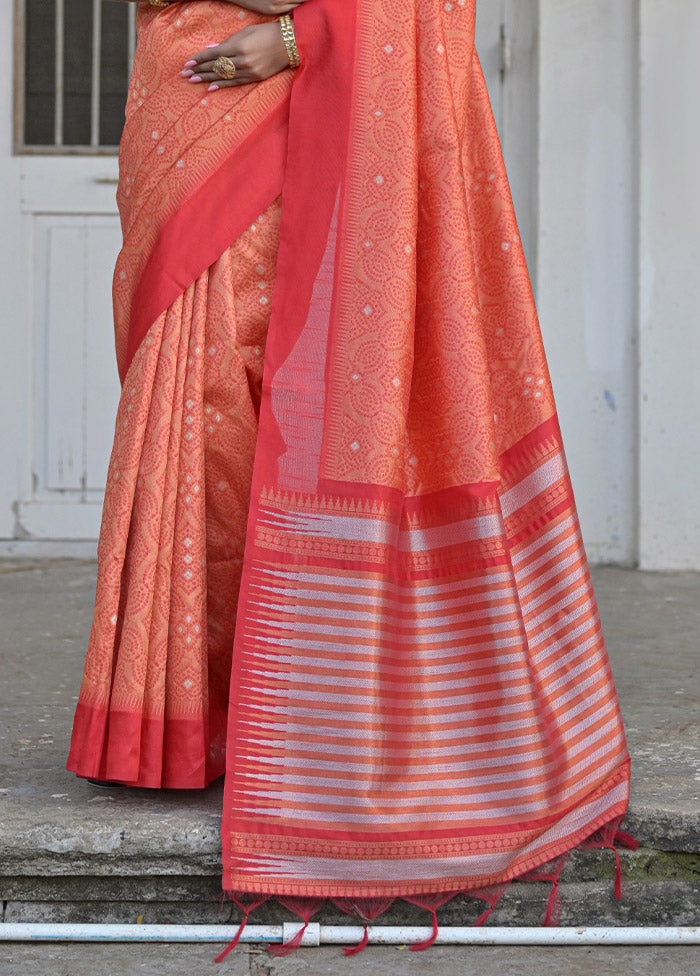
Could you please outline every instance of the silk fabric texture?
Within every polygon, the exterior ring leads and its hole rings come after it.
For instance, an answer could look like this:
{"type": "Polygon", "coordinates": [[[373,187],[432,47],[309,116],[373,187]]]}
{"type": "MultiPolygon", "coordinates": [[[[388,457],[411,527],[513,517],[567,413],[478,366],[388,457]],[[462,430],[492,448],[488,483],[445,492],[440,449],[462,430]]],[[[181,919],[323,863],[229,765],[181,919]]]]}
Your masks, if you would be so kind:
{"type": "Polygon", "coordinates": [[[327,896],[367,919],[397,896],[417,899],[431,910],[454,891],[472,891],[490,902],[512,877],[530,875],[582,843],[611,845],[629,800],[629,755],[582,540],[530,283],[488,96],[474,46],[475,0],[311,0],[294,11],[302,66],[258,84],[210,92],[177,78],[190,53],[264,18],[230,4],[200,1],[139,12],[139,37],[121,153],[119,199],[125,237],[114,280],[117,353],[123,384],[100,543],[97,603],[69,762],[76,773],[150,786],[206,786],[226,768],[222,831],[223,887],[242,901],[277,896],[308,917],[327,896]]]}

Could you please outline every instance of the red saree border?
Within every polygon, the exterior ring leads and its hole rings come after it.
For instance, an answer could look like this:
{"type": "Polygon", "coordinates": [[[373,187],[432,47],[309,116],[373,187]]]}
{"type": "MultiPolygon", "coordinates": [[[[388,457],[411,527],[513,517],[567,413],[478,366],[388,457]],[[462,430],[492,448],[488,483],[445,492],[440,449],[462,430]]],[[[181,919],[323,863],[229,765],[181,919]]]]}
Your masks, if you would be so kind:
{"type": "Polygon", "coordinates": [[[219,964],[236,947],[254,910],[273,899],[297,916],[305,924],[287,943],[267,947],[272,956],[286,956],[301,946],[304,932],[310,921],[328,902],[353,918],[363,926],[364,932],[359,944],[341,949],[347,957],[361,952],[369,943],[368,924],[380,918],[398,899],[426,910],[432,916],[432,931],[426,940],[408,945],[411,951],[425,950],[435,942],[439,934],[438,911],[458,896],[467,896],[476,901],[485,902],[488,907],[469,923],[476,928],[484,925],[514,881],[548,882],[551,886],[542,922],[542,926],[557,926],[560,922],[562,907],[559,883],[571,853],[576,850],[605,849],[613,852],[615,867],[614,897],[619,901],[622,897],[622,865],[618,847],[637,851],[639,844],[636,838],[620,829],[624,814],[619,814],[607,820],[580,840],[575,847],[564,851],[512,878],[499,882],[490,882],[467,889],[405,893],[395,896],[382,894],[372,897],[342,896],[289,896],[270,893],[254,894],[238,890],[224,892],[242,913],[242,920],[231,942],[215,960],[219,964]]]}
{"type": "Polygon", "coordinates": [[[135,353],[153,322],[219,257],[281,192],[287,151],[288,103],[282,103],[275,108],[235,152],[186,201],[163,228],[136,288],[133,301],[126,356],[120,370],[122,383],[135,353]]]}
{"type": "Polygon", "coordinates": [[[254,483],[261,484],[274,478],[278,459],[286,447],[271,406],[271,387],[276,372],[287,358],[306,323],[318,271],[323,259],[334,211],[338,208],[342,216],[343,174],[347,147],[349,114],[355,51],[355,3],[340,4],[335,0],[314,0],[295,9],[295,30],[302,62],[296,74],[289,105],[289,148],[284,177],[281,224],[272,312],[266,345],[259,439],[266,447],[255,454],[254,483]]]}
{"type": "MultiPolygon", "coordinates": [[[[539,850],[537,855],[521,860],[497,874],[474,875],[467,883],[464,878],[437,877],[424,882],[389,882],[363,886],[361,892],[357,884],[336,883],[332,894],[328,892],[327,885],[299,882],[292,885],[261,876],[254,881],[247,882],[236,876],[235,884],[224,864],[223,886],[225,891],[242,892],[258,895],[262,893],[274,897],[291,897],[303,899],[362,898],[410,898],[414,896],[441,894],[447,896],[479,890],[486,886],[497,885],[525,879],[527,874],[549,864],[557,858],[585,846],[588,840],[608,825],[621,823],[628,806],[628,793],[624,797],[574,833],[539,850]]],[[[605,786],[612,788],[617,784],[624,786],[629,781],[630,760],[626,760],[616,771],[605,786]]]]}
{"type": "Polygon", "coordinates": [[[79,702],[76,708],[73,737],[66,768],[80,777],[121,782],[138,788],[159,789],[203,789],[224,773],[223,755],[219,766],[214,766],[204,744],[207,737],[203,734],[209,718],[205,715],[195,718],[146,717],[139,713],[92,707],[79,702]],[[182,775],[183,765],[195,770],[186,780],[182,775]],[[120,743],[131,743],[131,749],[126,754],[120,743]],[[176,762],[167,757],[177,756],[176,762]],[[168,750],[163,748],[167,740],[168,750]]]}

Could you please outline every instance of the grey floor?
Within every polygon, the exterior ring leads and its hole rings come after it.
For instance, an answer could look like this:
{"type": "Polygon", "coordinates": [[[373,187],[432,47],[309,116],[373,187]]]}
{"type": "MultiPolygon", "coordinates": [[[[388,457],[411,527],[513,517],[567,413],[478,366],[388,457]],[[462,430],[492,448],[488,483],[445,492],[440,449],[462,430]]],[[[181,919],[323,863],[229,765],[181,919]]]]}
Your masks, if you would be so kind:
{"type": "Polygon", "coordinates": [[[411,952],[407,948],[369,947],[356,956],[346,958],[337,947],[308,948],[284,959],[274,959],[264,950],[249,950],[239,946],[220,966],[213,963],[217,950],[207,945],[128,945],[13,945],[0,950],[0,972],[5,976],[131,976],[280,976],[443,976],[604,976],[697,976],[700,972],[700,947],[541,947],[463,947],[435,946],[424,952],[411,952]]]}

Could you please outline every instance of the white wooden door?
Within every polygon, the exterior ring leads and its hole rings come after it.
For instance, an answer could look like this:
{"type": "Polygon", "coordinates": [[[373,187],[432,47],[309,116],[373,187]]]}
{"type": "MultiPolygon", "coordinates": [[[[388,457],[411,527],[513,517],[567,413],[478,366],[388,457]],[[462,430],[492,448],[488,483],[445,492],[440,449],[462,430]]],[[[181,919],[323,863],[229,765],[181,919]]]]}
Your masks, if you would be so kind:
{"type": "MultiPolygon", "coordinates": [[[[9,135],[25,107],[6,85],[0,92],[0,184],[7,190],[0,200],[5,235],[0,236],[0,257],[4,314],[0,388],[4,462],[0,467],[0,548],[0,552],[69,554],[92,552],[99,528],[102,497],[119,389],[113,347],[110,277],[121,239],[115,201],[117,160],[95,146],[96,97],[84,99],[85,132],[92,120],[92,155],[64,146],[49,152],[13,148],[9,135]]],[[[534,262],[536,106],[535,69],[536,0],[478,0],[478,43],[504,147],[529,261],[534,262]]],[[[68,14],[92,11],[92,18],[112,16],[120,5],[91,0],[21,0],[68,14]]],[[[0,0],[0,49],[7,65],[12,62],[13,0],[0,0]]],[[[93,30],[93,77],[100,39],[93,30]]],[[[16,93],[23,93],[24,78],[15,78],[16,93]]],[[[22,37],[15,35],[15,52],[21,51],[22,37]]]]}
{"type": "MultiPolygon", "coordinates": [[[[0,168],[14,192],[2,199],[3,218],[15,231],[3,243],[4,293],[6,304],[17,311],[11,353],[2,363],[2,377],[18,422],[12,432],[12,468],[0,482],[2,507],[0,535],[16,541],[4,546],[5,551],[76,552],[71,542],[87,540],[92,551],[99,528],[102,498],[119,388],[113,348],[111,277],[121,238],[116,205],[117,163],[114,147],[104,146],[104,94],[100,84],[100,65],[121,45],[122,62],[117,80],[124,104],[128,71],[127,46],[133,43],[133,23],[129,24],[127,9],[95,0],[41,0],[42,7],[25,0],[16,5],[15,44],[16,70],[14,103],[9,88],[2,93],[2,115],[6,131],[15,133],[15,147],[3,145],[0,168]],[[31,79],[21,63],[32,56],[32,30],[60,40],[41,60],[50,62],[51,79],[50,104],[40,95],[45,78],[31,79]],[[76,24],[89,41],[84,78],[71,78],[71,43],[85,49],[85,38],[76,33],[76,24]]],[[[2,0],[4,33],[11,37],[13,28],[11,0],[2,0]]],[[[119,139],[113,123],[111,142],[119,139]]]]}

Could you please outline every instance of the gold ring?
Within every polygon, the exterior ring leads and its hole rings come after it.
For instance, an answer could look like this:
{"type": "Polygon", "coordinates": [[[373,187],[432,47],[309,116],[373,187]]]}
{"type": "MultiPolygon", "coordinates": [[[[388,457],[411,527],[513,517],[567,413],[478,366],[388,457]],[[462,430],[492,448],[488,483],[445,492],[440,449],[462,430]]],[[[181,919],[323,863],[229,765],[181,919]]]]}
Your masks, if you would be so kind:
{"type": "Polygon", "coordinates": [[[234,78],[236,74],[236,66],[234,62],[230,57],[220,56],[213,62],[213,70],[215,74],[222,79],[229,80],[234,78]]]}

